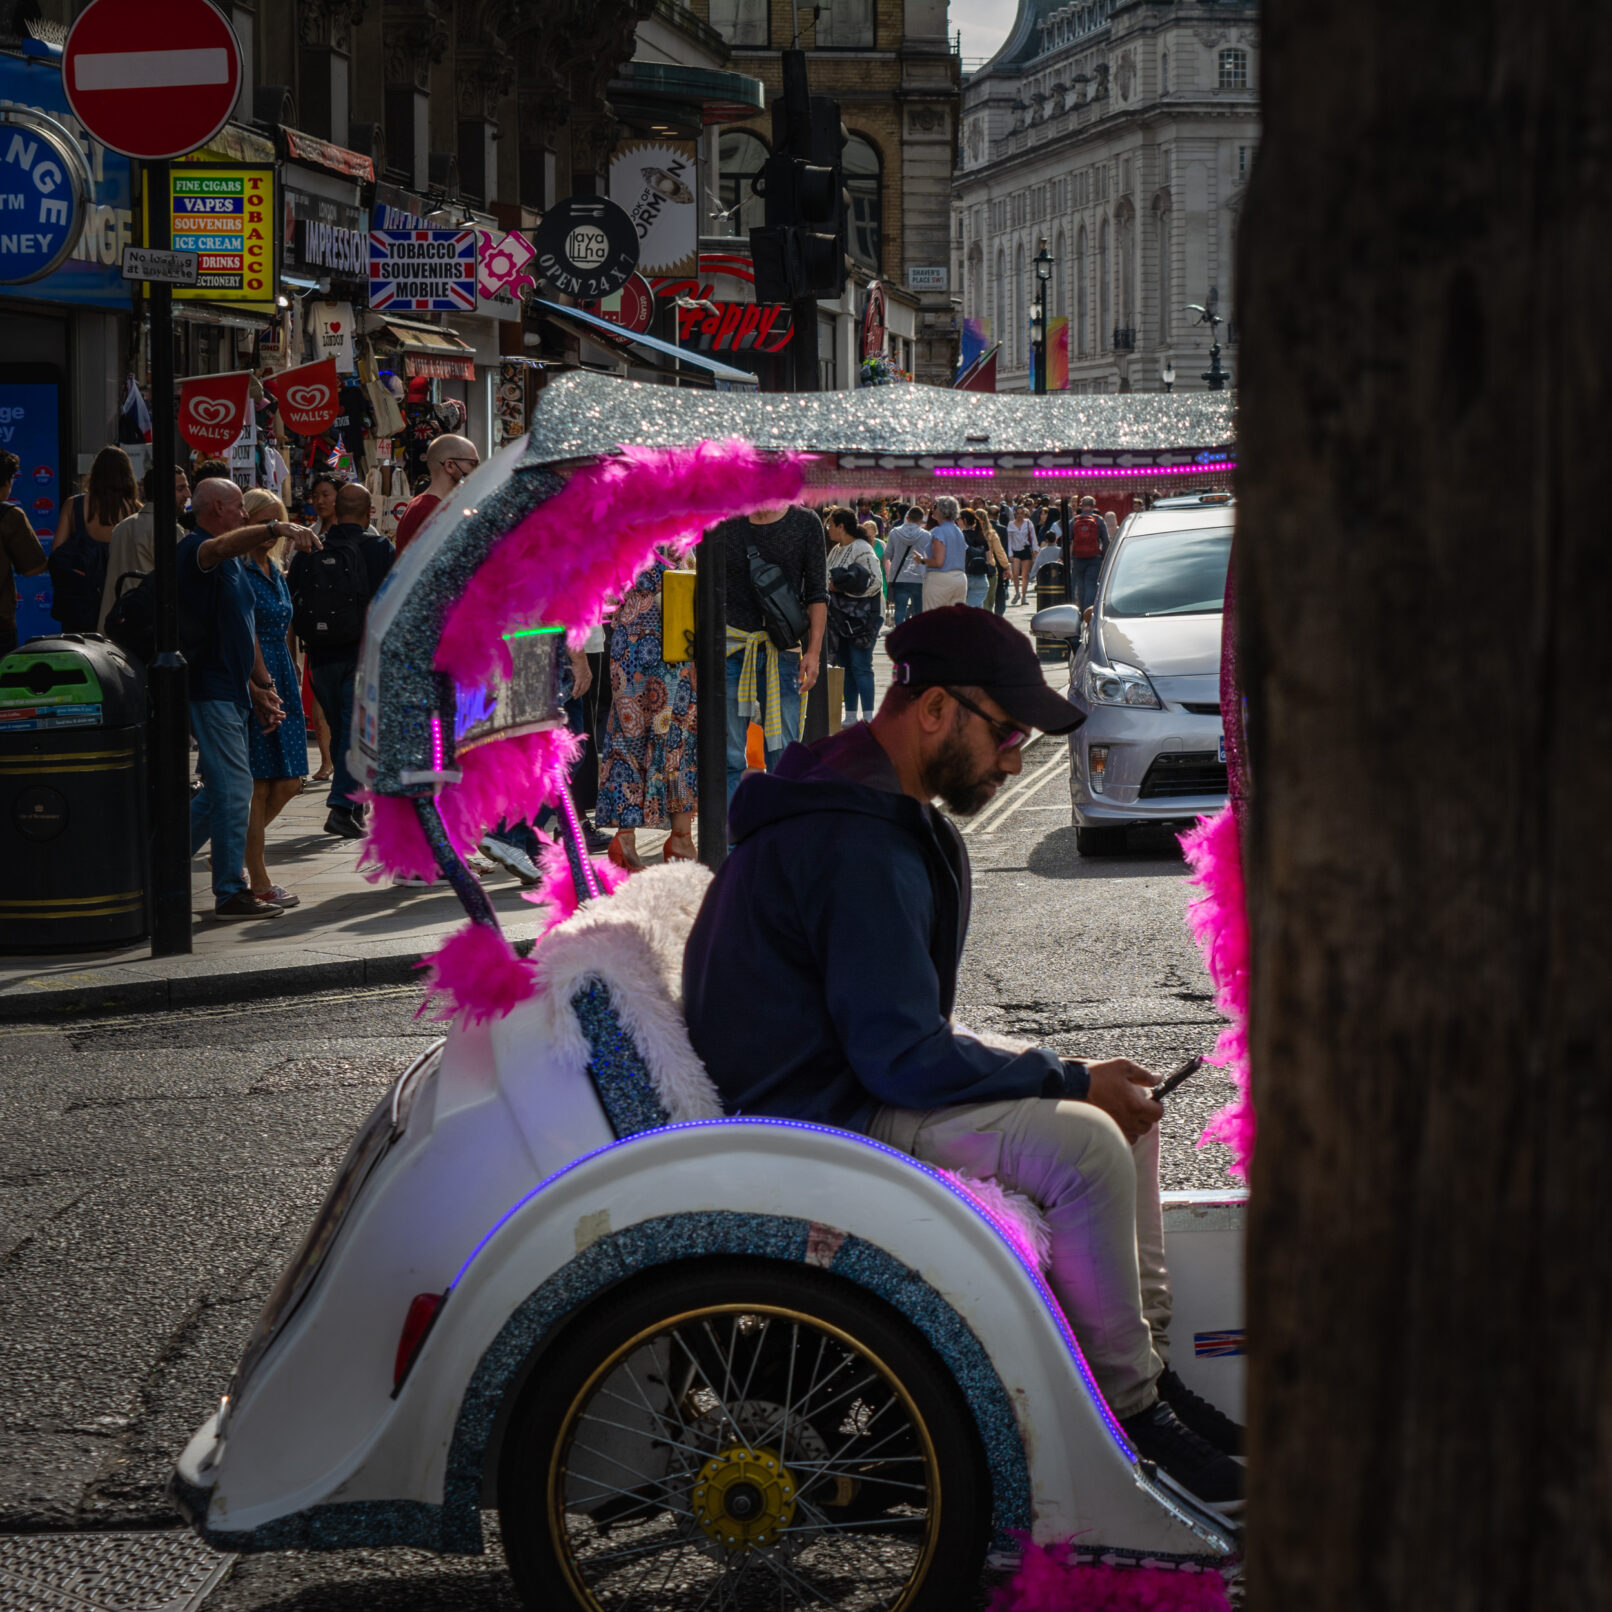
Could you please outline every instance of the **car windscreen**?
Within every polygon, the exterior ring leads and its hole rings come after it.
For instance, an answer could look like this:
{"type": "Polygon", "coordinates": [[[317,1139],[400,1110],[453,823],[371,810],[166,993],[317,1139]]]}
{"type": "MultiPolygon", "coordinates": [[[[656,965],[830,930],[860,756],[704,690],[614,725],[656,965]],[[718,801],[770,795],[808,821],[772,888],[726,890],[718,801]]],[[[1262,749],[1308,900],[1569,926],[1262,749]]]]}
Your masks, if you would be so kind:
{"type": "Polygon", "coordinates": [[[1222,612],[1232,533],[1230,526],[1129,535],[1119,547],[1106,591],[1103,613],[1115,617],[1149,617],[1222,612]]]}

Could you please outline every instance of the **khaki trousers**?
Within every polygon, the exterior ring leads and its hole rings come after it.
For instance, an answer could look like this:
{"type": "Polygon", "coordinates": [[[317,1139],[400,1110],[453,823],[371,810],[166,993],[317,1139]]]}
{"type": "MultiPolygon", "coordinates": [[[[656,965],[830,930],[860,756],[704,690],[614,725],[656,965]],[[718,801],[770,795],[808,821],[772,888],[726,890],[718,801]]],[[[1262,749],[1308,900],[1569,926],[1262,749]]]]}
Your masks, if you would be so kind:
{"type": "Polygon", "coordinates": [[[967,574],[962,571],[948,571],[928,570],[923,580],[922,604],[925,610],[967,602],[967,574]]]}
{"type": "Polygon", "coordinates": [[[1167,1361],[1171,1294],[1165,1264],[1159,1182],[1159,1134],[1156,1125],[1132,1148],[1110,1116],[1088,1103],[1034,1098],[922,1110],[880,1108],[870,1128],[874,1137],[925,1162],[979,1177],[988,1176],[1041,1205],[1051,1232],[1050,1284],[1071,1324],[1099,1386],[1116,1416],[1125,1417],[1147,1408],[1157,1398],[1156,1380],[1167,1361]]]}

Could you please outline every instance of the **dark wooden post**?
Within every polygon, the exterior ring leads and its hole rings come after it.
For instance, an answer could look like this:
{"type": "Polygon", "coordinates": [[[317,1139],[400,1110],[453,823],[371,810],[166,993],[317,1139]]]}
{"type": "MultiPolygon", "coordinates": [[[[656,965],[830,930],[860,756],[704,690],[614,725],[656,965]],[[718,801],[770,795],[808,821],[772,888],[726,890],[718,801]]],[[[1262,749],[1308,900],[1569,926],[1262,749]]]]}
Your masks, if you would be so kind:
{"type": "Polygon", "coordinates": [[[1607,646],[1612,610],[1605,476],[1612,382],[1605,267],[1612,254],[1612,9],[1596,0],[1545,3],[1267,0],[1260,79],[1264,132],[1241,223],[1238,577],[1253,776],[1248,862],[1254,953],[1252,1049],[1260,1122],[1249,1255],[1251,1342],[1248,1601],[1251,1612],[1512,1612],[1606,1605],[1612,1573],[1612,1253],[1603,1194],[1612,1141],[1611,923],[1612,710],[1607,646]]]}

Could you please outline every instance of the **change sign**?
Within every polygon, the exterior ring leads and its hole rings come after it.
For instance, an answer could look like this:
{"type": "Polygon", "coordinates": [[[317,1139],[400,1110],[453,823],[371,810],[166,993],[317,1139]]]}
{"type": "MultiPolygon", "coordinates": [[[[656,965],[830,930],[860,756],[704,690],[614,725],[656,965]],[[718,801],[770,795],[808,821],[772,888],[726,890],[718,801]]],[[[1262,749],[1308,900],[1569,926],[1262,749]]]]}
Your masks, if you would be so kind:
{"type": "Polygon", "coordinates": [[[56,271],[79,242],[89,181],[83,156],[70,134],[51,118],[19,108],[7,108],[0,118],[0,284],[18,284],[38,280],[56,271]]]}
{"type": "Polygon", "coordinates": [[[375,230],[369,234],[370,307],[377,312],[476,312],[478,259],[481,232],[471,228],[462,230],[375,230]]]}

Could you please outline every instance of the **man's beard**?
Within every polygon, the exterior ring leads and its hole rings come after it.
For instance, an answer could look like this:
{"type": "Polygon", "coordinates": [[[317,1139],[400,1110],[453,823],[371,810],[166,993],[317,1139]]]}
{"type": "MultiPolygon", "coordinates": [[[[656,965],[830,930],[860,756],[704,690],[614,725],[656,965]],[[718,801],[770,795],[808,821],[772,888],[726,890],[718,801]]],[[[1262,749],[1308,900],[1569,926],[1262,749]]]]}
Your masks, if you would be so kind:
{"type": "Polygon", "coordinates": [[[985,773],[980,773],[958,726],[954,726],[926,769],[923,781],[924,789],[932,796],[938,796],[949,811],[958,815],[970,815],[980,810],[990,799],[1005,776],[992,763],[985,773]]]}

